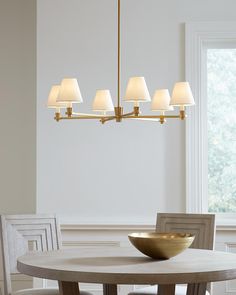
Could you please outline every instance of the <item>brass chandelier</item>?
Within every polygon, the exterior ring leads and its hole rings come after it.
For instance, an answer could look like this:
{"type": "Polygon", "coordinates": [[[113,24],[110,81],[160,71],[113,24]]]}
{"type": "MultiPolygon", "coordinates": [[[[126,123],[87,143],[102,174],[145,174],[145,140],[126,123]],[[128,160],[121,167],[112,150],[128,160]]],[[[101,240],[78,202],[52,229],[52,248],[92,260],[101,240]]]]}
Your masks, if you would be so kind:
{"type": "Polygon", "coordinates": [[[76,119],[80,120],[85,119],[97,119],[103,124],[108,121],[113,120],[120,122],[124,119],[129,119],[148,120],[159,121],[162,125],[167,119],[175,118],[184,120],[186,116],[185,111],[186,106],[195,105],[189,82],[177,82],[174,86],[171,98],[168,89],[158,89],[156,90],[152,99],[151,108],[152,111],[158,111],[159,115],[145,115],[141,114],[139,104],[142,102],[147,102],[151,101],[150,95],[145,81],[144,77],[131,77],[128,82],[125,95],[123,99],[125,101],[133,103],[133,112],[125,113],[121,105],[120,90],[120,12],[121,8],[120,3],[121,0],[118,0],[118,9],[117,18],[118,22],[117,27],[118,29],[117,34],[118,38],[117,59],[118,68],[117,69],[117,103],[115,108],[112,101],[111,95],[109,90],[97,90],[93,103],[92,110],[100,114],[93,114],[77,113],[73,111],[73,103],[82,103],[83,101],[77,80],[74,78],[66,78],[62,80],[61,85],[53,85],[49,94],[47,107],[55,109],[55,121],[76,119]],[[179,107],[179,115],[166,115],[165,111],[170,111],[174,110],[173,106],[179,107]],[[65,115],[61,115],[61,109],[66,108],[65,115]],[[113,112],[109,115],[107,113],[109,112],[113,112]]]}

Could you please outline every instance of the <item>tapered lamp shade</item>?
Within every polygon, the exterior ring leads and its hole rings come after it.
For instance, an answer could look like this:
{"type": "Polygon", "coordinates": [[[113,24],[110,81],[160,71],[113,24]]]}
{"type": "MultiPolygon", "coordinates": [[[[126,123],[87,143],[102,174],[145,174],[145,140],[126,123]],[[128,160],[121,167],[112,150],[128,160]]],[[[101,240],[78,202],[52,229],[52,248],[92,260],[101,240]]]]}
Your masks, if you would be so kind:
{"type": "Polygon", "coordinates": [[[171,97],[170,105],[178,106],[182,106],[193,105],[195,104],[194,100],[190,86],[188,82],[179,82],[175,84],[172,94],[172,99],[171,97]]]}
{"type": "Polygon", "coordinates": [[[61,103],[57,101],[58,95],[59,95],[60,85],[55,85],[51,88],[48,98],[47,107],[50,108],[61,108],[66,107],[66,104],[65,103],[61,103]]]}
{"type": "Polygon", "coordinates": [[[93,107],[92,105],[93,111],[98,111],[105,112],[114,111],[114,106],[111,98],[110,91],[108,90],[97,90],[96,93],[93,103],[93,107]]]}
{"type": "Polygon", "coordinates": [[[57,100],[58,102],[71,103],[79,103],[83,102],[83,101],[79,87],[77,80],[78,79],[70,78],[72,79],[65,78],[67,79],[63,79],[61,83],[60,88],[59,94],[57,100]]]}
{"type": "Polygon", "coordinates": [[[168,89],[159,89],[155,91],[152,101],[151,110],[154,111],[169,111],[174,109],[172,108],[174,107],[170,106],[170,97],[168,89]]]}
{"type": "Polygon", "coordinates": [[[124,99],[125,101],[136,102],[146,102],[151,100],[149,92],[145,81],[144,77],[131,77],[129,80],[126,90],[125,96],[124,99]]]}

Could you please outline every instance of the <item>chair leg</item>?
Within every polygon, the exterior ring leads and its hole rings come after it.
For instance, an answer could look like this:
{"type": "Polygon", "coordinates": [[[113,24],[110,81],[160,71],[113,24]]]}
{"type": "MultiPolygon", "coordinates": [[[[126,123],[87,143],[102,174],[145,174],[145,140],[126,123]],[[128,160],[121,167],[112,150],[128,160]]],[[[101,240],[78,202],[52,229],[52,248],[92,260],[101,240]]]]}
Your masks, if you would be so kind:
{"type": "Polygon", "coordinates": [[[117,285],[113,284],[104,284],[103,287],[103,295],[117,295],[117,285]]]}
{"type": "Polygon", "coordinates": [[[205,295],[207,287],[207,283],[199,283],[197,284],[188,284],[187,291],[187,295],[205,295]]]}
{"type": "Polygon", "coordinates": [[[79,286],[80,285],[76,282],[72,282],[58,281],[59,289],[59,291],[60,295],[80,295],[79,286]]]}
{"type": "Polygon", "coordinates": [[[171,285],[158,285],[158,295],[174,295],[175,293],[175,285],[173,284],[169,284],[171,285]]]}

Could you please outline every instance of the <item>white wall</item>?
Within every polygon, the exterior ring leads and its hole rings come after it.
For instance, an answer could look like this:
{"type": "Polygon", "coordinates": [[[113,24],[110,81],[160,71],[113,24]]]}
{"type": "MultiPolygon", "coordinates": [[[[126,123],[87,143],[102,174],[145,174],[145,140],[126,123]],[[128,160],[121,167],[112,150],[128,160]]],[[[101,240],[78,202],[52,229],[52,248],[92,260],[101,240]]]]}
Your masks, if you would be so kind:
{"type": "MultiPolygon", "coordinates": [[[[53,119],[53,113],[44,108],[51,85],[59,82],[65,76],[78,78],[84,101],[79,110],[90,111],[95,90],[101,88],[109,88],[115,99],[116,91],[116,1],[106,0],[67,0],[39,0],[37,10],[37,79],[38,87],[37,112],[37,212],[56,212],[82,223],[154,223],[156,211],[185,211],[185,134],[184,123],[174,120],[161,127],[158,123],[140,122],[107,123],[103,126],[96,122],[64,122],[56,123],[53,119]]],[[[136,75],[145,76],[150,92],[162,87],[171,89],[175,81],[184,80],[184,21],[221,20],[235,20],[236,2],[231,0],[186,1],[122,0],[122,96],[128,77],[136,75]]]]}
{"type": "Polygon", "coordinates": [[[32,0],[23,0],[19,1],[11,0],[1,0],[0,3],[0,138],[0,213],[30,213],[35,212],[36,202],[36,1],[32,0]]]}

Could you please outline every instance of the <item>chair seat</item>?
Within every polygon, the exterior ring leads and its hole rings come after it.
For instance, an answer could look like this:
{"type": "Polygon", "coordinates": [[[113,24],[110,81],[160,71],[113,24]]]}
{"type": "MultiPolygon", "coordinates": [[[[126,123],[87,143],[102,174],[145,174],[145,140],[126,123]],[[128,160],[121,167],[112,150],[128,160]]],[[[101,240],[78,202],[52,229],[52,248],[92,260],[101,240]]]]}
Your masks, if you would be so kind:
{"type": "MultiPolygon", "coordinates": [[[[19,290],[17,291],[12,293],[12,295],[59,295],[59,289],[57,288],[33,288],[31,289],[25,289],[19,290]]],[[[84,291],[81,290],[80,293],[80,295],[92,295],[91,293],[84,291]]]]}
{"type": "MultiPolygon", "coordinates": [[[[152,285],[147,287],[141,288],[129,293],[128,295],[157,295],[158,291],[158,286],[156,285],[152,285]]],[[[176,285],[175,294],[176,295],[185,295],[187,290],[187,285],[176,285]]],[[[205,295],[209,295],[211,294],[207,291],[206,291],[205,295]]]]}

